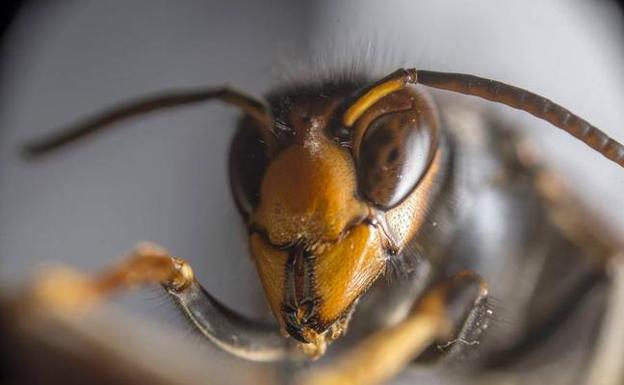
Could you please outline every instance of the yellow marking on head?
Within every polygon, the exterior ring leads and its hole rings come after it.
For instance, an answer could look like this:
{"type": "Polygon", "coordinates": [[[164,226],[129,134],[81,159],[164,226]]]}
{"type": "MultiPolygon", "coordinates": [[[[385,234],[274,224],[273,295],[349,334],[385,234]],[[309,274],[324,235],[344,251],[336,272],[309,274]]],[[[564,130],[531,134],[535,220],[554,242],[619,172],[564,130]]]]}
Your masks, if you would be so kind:
{"type": "Polygon", "coordinates": [[[402,89],[405,85],[405,79],[399,78],[394,78],[375,86],[364,94],[364,95],[358,98],[356,102],[349,107],[343,116],[343,124],[347,127],[351,127],[360,116],[372,105],[385,96],[395,91],[402,89]]]}

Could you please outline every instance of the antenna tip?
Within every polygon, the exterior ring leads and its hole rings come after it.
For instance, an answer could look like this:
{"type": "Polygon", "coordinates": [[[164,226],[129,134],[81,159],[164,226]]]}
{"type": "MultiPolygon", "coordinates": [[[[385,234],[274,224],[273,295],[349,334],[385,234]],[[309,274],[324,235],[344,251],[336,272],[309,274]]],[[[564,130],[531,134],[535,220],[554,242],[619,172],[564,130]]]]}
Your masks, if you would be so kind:
{"type": "Polygon", "coordinates": [[[45,153],[45,149],[35,143],[29,143],[19,147],[17,151],[19,157],[25,160],[31,160],[35,159],[39,157],[45,153]]]}

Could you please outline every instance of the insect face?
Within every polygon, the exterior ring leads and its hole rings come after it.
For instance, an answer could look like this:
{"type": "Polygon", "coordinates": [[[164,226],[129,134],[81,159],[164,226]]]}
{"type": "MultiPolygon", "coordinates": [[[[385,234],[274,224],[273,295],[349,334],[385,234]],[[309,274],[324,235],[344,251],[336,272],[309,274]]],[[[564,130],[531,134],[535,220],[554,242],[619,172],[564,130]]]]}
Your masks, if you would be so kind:
{"type": "Polygon", "coordinates": [[[245,120],[233,142],[230,167],[234,195],[250,229],[250,246],[269,304],[283,331],[303,343],[321,345],[343,333],[353,306],[370,285],[383,273],[388,255],[395,252],[418,230],[419,222],[415,217],[423,213],[426,205],[425,190],[417,188],[431,166],[436,143],[437,118],[427,97],[409,88],[380,97],[361,112],[351,127],[345,127],[341,120],[357,88],[344,86],[329,94],[310,91],[280,93],[270,98],[275,123],[272,128],[276,140],[270,143],[262,140],[262,127],[252,120],[245,120]]]}
{"type": "MultiPolygon", "coordinates": [[[[155,110],[216,99],[236,106],[245,112],[230,151],[230,177],[234,199],[247,225],[251,252],[268,301],[283,335],[291,335],[309,356],[320,357],[328,343],[344,333],[355,304],[383,272],[394,254],[426,258],[396,286],[383,288],[386,310],[410,312],[391,327],[382,321],[383,328],[352,350],[336,367],[348,374],[346,383],[384,381],[417,356],[430,360],[436,342],[445,342],[434,351],[463,358],[463,344],[454,344],[467,338],[478,344],[488,324],[488,285],[476,271],[456,271],[450,260],[475,267],[491,257],[469,255],[482,249],[469,245],[490,242],[490,235],[480,232],[481,213],[477,204],[466,223],[453,212],[452,201],[468,192],[477,198],[493,193],[513,196],[502,210],[529,209],[519,222],[503,228],[506,233],[539,233],[552,242],[552,248],[534,247],[523,234],[510,245],[499,241],[494,254],[504,263],[526,264],[536,258],[546,264],[560,250],[579,244],[577,257],[584,259],[588,249],[598,248],[601,261],[607,261],[620,250],[612,241],[603,241],[566,199],[558,188],[539,186],[544,171],[523,161],[493,122],[479,129],[492,129],[492,142],[486,145],[471,140],[475,130],[456,127],[458,122],[447,115],[448,127],[440,124],[435,107],[425,93],[409,86],[416,84],[476,96],[528,112],[573,135],[619,166],[624,166],[624,146],[564,107],[527,90],[477,76],[401,68],[373,85],[357,81],[285,89],[268,96],[269,105],[227,87],[164,94],[127,104],[25,147],[27,156],[40,156],[126,118],[155,110]],[[479,187],[475,193],[467,183],[469,167],[481,168],[492,160],[506,166],[503,174],[495,167],[469,182],[479,187]],[[494,151],[492,159],[479,156],[494,151]],[[551,208],[542,216],[541,207],[551,208]],[[515,170],[528,170],[517,176],[515,170]]],[[[195,280],[188,264],[155,247],[139,248],[128,262],[86,285],[97,293],[141,283],[161,283],[197,328],[222,349],[249,360],[291,360],[293,344],[270,327],[245,318],[218,302],[195,280]]],[[[544,316],[523,336],[514,337],[503,346],[479,347],[500,362],[514,356],[542,337],[543,328],[554,332],[551,321],[559,322],[570,306],[567,301],[544,316]]],[[[592,263],[587,282],[582,277],[579,290],[584,292],[607,278],[606,263],[592,263]]],[[[521,306],[532,312],[532,297],[522,295],[521,306]]],[[[546,266],[536,282],[551,281],[546,266]]],[[[511,278],[515,269],[506,267],[499,277],[511,278]]],[[[85,282],[80,281],[73,292],[82,293],[85,282]]],[[[570,295],[575,305],[578,297],[575,285],[570,295]]],[[[533,285],[526,290],[544,296],[533,285]]],[[[483,204],[499,207],[497,199],[483,204]]]]}

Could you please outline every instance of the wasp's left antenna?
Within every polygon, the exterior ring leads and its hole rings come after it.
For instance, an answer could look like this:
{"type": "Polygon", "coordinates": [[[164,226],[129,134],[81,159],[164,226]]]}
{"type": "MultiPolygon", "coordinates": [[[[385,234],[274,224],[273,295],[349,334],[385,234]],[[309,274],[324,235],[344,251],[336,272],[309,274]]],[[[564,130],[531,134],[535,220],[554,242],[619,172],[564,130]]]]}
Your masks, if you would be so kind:
{"type": "Polygon", "coordinates": [[[546,98],[521,88],[515,87],[504,83],[467,74],[447,73],[418,70],[416,83],[432,87],[480,97],[492,101],[504,104],[517,109],[525,111],[562,129],[575,137],[618,165],[624,167],[624,145],[611,138],[604,132],[562,106],[546,98]]]}
{"type": "Polygon", "coordinates": [[[527,112],[558,127],[572,135],[618,165],[624,168],[624,145],[611,138],[604,132],[562,106],[546,98],[526,90],[493,80],[466,74],[437,72],[412,69],[399,69],[366,89],[345,112],[342,119],[343,124],[347,127],[352,126],[368,107],[387,94],[402,88],[409,84],[420,84],[430,87],[479,97],[527,112]]]}
{"type": "Polygon", "coordinates": [[[269,144],[273,139],[270,114],[262,102],[241,92],[226,88],[213,88],[213,89],[174,91],[166,92],[158,95],[142,98],[114,107],[88,119],[51,135],[27,144],[21,149],[26,157],[36,157],[44,155],[68,144],[75,142],[123,120],[138,116],[159,110],[198,103],[213,100],[218,100],[238,107],[251,117],[256,120],[263,129],[263,135],[269,144]]]}

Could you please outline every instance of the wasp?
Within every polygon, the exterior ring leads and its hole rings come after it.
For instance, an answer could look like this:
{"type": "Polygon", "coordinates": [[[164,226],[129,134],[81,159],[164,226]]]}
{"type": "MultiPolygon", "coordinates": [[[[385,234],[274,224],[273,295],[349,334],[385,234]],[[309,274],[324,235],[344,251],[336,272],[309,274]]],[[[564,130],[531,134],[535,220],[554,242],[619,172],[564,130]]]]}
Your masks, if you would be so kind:
{"type": "MultiPolygon", "coordinates": [[[[232,194],[247,231],[250,252],[276,324],[268,325],[236,313],[207,292],[195,278],[190,264],[153,244],[140,244],[125,262],[94,276],[58,269],[34,285],[32,292],[38,301],[72,307],[94,302],[115,291],[137,285],[162,285],[191,323],[220,349],[247,360],[296,362],[330,355],[326,363],[292,379],[298,383],[337,384],[377,384],[392,378],[413,363],[445,368],[469,367],[471,379],[532,364],[548,374],[540,378],[561,384],[594,379],[600,364],[588,352],[600,352],[609,341],[596,335],[603,323],[614,280],[614,261],[621,261],[622,244],[600,228],[561,182],[539,162],[535,154],[504,120],[478,113],[462,103],[433,100],[426,87],[475,96],[523,110],[571,134],[614,163],[624,167],[624,146],[567,109],[537,94],[501,82],[465,74],[399,69],[378,81],[362,76],[283,87],[260,100],[230,88],[214,88],[164,93],[123,104],[26,146],[26,155],[40,157],[123,120],[159,110],[217,100],[239,108],[243,113],[229,150],[229,173],[232,194]],[[344,346],[334,353],[327,347],[347,334],[344,346]],[[504,303],[504,322],[497,322],[498,302],[504,303]],[[564,375],[551,367],[561,361],[568,365],[564,375]]],[[[518,373],[517,382],[527,380],[518,373]]]]}

